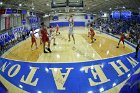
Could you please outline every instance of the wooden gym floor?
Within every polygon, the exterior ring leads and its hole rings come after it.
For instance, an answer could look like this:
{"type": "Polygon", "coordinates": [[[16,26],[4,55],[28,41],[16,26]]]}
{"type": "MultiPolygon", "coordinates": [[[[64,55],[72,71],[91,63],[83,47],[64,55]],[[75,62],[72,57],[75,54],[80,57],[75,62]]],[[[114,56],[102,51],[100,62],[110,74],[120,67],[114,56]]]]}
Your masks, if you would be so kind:
{"type": "MultiPolygon", "coordinates": [[[[40,45],[40,41],[41,40],[37,39],[38,47],[38,49],[31,50],[31,39],[29,38],[13,47],[5,53],[5,54],[1,57],[15,60],[19,60],[27,62],[40,63],[66,63],[83,62],[91,60],[96,60],[109,58],[114,57],[121,55],[127,54],[135,51],[132,47],[126,44],[124,49],[122,43],[120,44],[120,48],[116,48],[117,45],[119,40],[106,34],[102,33],[100,34],[97,30],[95,38],[97,39],[96,42],[95,42],[91,44],[90,42],[91,42],[89,37],[87,37],[87,28],[81,27],[75,27],[74,29],[76,44],[74,44],[72,39],[72,37],[70,42],[68,42],[68,28],[66,27],[63,28],[60,28],[61,34],[56,37],[56,46],[53,46],[53,42],[52,40],[51,47],[52,53],[50,53],[44,54],[43,52],[42,45],[40,45]]],[[[10,93],[17,93],[15,92],[22,93],[27,93],[27,92],[18,88],[9,82],[1,76],[0,75],[0,79],[7,89],[9,89],[10,93]]],[[[121,87],[125,84],[127,80],[125,80],[120,84],[113,88],[106,91],[105,93],[118,93],[121,87]]],[[[140,71],[140,68],[137,72],[134,73],[137,73],[140,71]]]]}
{"type": "Polygon", "coordinates": [[[10,59],[17,60],[33,62],[45,62],[55,63],[59,62],[63,63],[70,62],[82,62],[92,60],[102,59],[107,58],[113,57],[130,53],[134,51],[130,46],[126,44],[126,46],[124,49],[122,43],[120,44],[120,48],[116,48],[117,45],[119,40],[106,34],[102,33],[100,34],[97,30],[96,33],[95,38],[97,39],[94,43],[90,43],[91,41],[89,37],[87,37],[87,28],[81,27],[75,27],[74,29],[76,44],[73,43],[73,41],[72,37],[70,42],[68,42],[68,28],[66,27],[60,29],[61,34],[57,36],[56,37],[56,46],[53,46],[53,40],[51,43],[51,47],[52,53],[50,53],[44,54],[43,52],[42,45],[40,45],[40,40],[39,38],[37,39],[38,49],[37,49],[31,50],[31,39],[29,38],[26,40],[18,44],[5,53],[2,57],[10,59]]]}

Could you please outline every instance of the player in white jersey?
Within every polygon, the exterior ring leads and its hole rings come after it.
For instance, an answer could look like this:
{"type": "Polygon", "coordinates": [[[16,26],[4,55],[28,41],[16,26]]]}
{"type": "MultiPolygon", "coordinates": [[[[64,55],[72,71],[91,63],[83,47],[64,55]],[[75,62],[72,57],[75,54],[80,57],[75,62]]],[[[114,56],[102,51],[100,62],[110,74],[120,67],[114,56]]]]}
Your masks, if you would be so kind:
{"type": "Polygon", "coordinates": [[[74,31],[73,32],[74,22],[72,14],[68,20],[69,22],[69,28],[68,37],[70,42],[70,36],[72,36],[74,43],[75,44],[74,31]]]}
{"type": "Polygon", "coordinates": [[[55,31],[52,26],[50,26],[50,30],[48,34],[49,34],[49,39],[50,43],[52,39],[53,41],[53,45],[56,45],[55,41],[56,37],[55,31]]]}

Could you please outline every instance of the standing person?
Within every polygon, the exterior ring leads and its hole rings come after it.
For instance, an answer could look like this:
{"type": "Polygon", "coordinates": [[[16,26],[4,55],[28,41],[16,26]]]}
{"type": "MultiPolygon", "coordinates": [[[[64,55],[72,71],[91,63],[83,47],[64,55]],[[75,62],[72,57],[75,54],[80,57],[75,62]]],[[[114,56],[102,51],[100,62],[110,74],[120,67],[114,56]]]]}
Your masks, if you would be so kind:
{"type": "Polygon", "coordinates": [[[88,37],[90,37],[90,24],[88,24],[88,37]]]}
{"type": "Polygon", "coordinates": [[[90,31],[91,39],[91,43],[95,43],[93,42],[96,41],[95,37],[94,39],[95,33],[93,28],[93,24],[91,22],[90,27],[90,31]],[[93,41],[93,40],[94,40],[95,41],[93,41]]]}
{"type": "Polygon", "coordinates": [[[136,53],[135,58],[139,57],[138,56],[138,52],[140,47],[140,37],[139,35],[138,43],[136,49],[136,53]]]}
{"type": "Polygon", "coordinates": [[[125,39],[124,41],[125,37],[125,36],[123,32],[121,32],[121,34],[119,42],[117,47],[118,49],[121,41],[122,41],[124,46],[123,46],[125,49],[125,42],[124,44],[125,39]]]}
{"type": "Polygon", "coordinates": [[[48,53],[49,52],[45,51],[45,45],[47,41],[48,45],[47,49],[50,53],[51,52],[50,47],[50,43],[48,35],[47,30],[45,27],[44,23],[42,21],[41,25],[41,29],[40,29],[42,40],[43,45],[43,49],[44,53],[48,53]]]}
{"type": "Polygon", "coordinates": [[[56,30],[56,36],[58,32],[59,35],[60,34],[59,27],[59,25],[57,23],[56,30]]]}
{"type": "Polygon", "coordinates": [[[100,24],[99,28],[101,34],[102,31],[102,26],[100,24]]]}
{"type": "Polygon", "coordinates": [[[69,30],[68,37],[70,42],[70,36],[72,36],[74,43],[75,45],[75,41],[73,29],[74,25],[73,17],[72,14],[68,20],[69,22],[69,30]]]}
{"type": "Polygon", "coordinates": [[[49,35],[49,41],[51,42],[52,39],[53,41],[53,45],[56,45],[55,40],[55,35],[56,37],[55,31],[52,26],[50,26],[49,35]]]}
{"type": "Polygon", "coordinates": [[[34,34],[35,34],[33,29],[31,29],[32,33],[31,31],[31,40],[32,44],[31,45],[31,49],[34,50],[32,49],[34,42],[36,46],[36,50],[38,48],[37,45],[36,38],[34,34]]]}
{"type": "MultiPolygon", "coordinates": [[[[40,46],[42,43],[42,39],[41,32],[39,30],[39,34],[40,42],[40,46]]],[[[41,31],[41,26],[40,29],[41,31]]]]}

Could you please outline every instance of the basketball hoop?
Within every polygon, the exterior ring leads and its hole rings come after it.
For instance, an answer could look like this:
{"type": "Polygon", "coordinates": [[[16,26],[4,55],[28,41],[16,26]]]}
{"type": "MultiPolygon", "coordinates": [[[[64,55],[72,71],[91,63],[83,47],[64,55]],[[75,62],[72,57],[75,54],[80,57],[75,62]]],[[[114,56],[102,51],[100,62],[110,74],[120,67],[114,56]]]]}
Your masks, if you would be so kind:
{"type": "Polygon", "coordinates": [[[68,7],[70,6],[66,6],[65,8],[65,12],[67,12],[68,13],[70,8],[68,7]]]}

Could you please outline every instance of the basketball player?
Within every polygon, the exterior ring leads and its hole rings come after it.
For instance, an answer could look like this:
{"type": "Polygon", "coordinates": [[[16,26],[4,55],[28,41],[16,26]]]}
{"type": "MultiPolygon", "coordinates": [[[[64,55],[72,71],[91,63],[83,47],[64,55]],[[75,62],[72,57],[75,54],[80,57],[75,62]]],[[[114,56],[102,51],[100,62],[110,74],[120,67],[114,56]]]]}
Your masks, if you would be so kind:
{"type": "Polygon", "coordinates": [[[60,34],[59,29],[59,25],[57,23],[56,30],[56,36],[58,32],[59,35],[60,34]]]}
{"type": "Polygon", "coordinates": [[[93,24],[91,22],[90,27],[90,33],[91,39],[91,43],[93,43],[97,40],[94,38],[95,34],[93,27],[93,24]],[[94,40],[94,41],[93,42],[93,40],[94,40]]]}
{"type": "Polygon", "coordinates": [[[35,42],[36,48],[37,49],[38,48],[37,45],[36,39],[34,34],[35,34],[33,29],[31,29],[32,33],[31,34],[31,39],[32,45],[31,43],[31,48],[33,51],[32,47],[35,42]]]}
{"type": "Polygon", "coordinates": [[[90,24],[88,24],[88,37],[90,37],[90,24]]]}
{"type": "Polygon", "coordinates": [[[48,44],[48,48],[46,49],[50,52],[51,52],[50,47],[50,43],[48,35],[47,30],[45,27],[44,23],[42,21],[41,25],[41,29],[40,29],[42,41],[43,45],[43,49],[44,53],[48,53],[49,52],[45,51],[45,45],[47,41],[48,44]]]}
{"type": "Polygon", "coordinates": [[[50,26],[49,37],[49,39],[50,43],[52,39],[53,41],[53,45],[56,45],[55,40],[55,35],[56,37],[55,32],[55,31],[52,26],[50,26]]]}
{"type": "Polygon", "coordinates": [[[138,56],[138,52],[140,47],[140,37],[139,35],[138,43],[136,49],[136,53],[135,58],[139,57],[138,56]]]}
{"type": "Polygon", "coordinates": [[[75,41],[73,29],[74,25],[73,17],[72,14],[68,20],[69,24],[69,30],[68,37],[70,42],[70,36],[72,36],[74,43],[75,45],[75,41]]]}
{"type": "MultiPolygon", "coordinates": [[[[39,33],[40,43],[41,46],[42,44],[42,38],[40,30],[38,33],[39,33]]],[[[41,30],[41,27],[40,28],[41,30]]]]}
{"type": "Polygon", "coordinates": [[[119,42],[117,48],[119,48],[120,42],[123,42],[123,46],[124,44],[123,48],[125,48],[125,46],[124,42],[125,36],[123,32],[121,32],[121,34],[119,42]]]}

